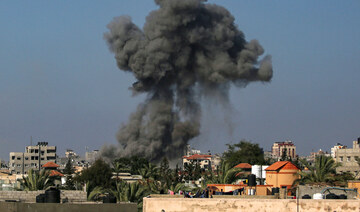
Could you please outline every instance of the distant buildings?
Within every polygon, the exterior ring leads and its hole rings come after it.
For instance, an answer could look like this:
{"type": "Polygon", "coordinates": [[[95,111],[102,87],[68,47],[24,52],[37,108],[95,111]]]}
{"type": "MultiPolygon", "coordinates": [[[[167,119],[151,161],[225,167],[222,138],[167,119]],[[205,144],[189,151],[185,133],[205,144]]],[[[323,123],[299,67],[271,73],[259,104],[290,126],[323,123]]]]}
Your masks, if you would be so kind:
{"type": "Polygon", "coordinates": [[[185,152],[186,155],[182,157],[183,167],[185,167],[185,164],[199,164],[199,165],[201,169],[212,170],[216,170],[220,164],[221,160],[221,159],[220,155],[216,154],[212,155],[209,151],[209,154],[201,154],[200,150],[191,149],[190,145],[187,145],[185,152]]]}
{"type": "Polygon", "coordinates": [[[99,156],[99,150],[94,150],[91,152],[86,152],[85,155],[85,161],[89,163],[91,163],[95,162],[95,161],[99,156]]]}
{"type": "Polygon", "coordinates": [[[336,169],[337,173],[349,172],[353,173],[356,177],[359,173],[360,169],[360,167],[355,159],[360,158],[360,146],[359,148],[360,141],[360,137],[355,141],[353,141],[353,148],[340,148],[335,151],[335,161],[341,163],[341,166],[336,169]]]}
{"type": "Polygon", "coordinates": [[[287,158],[292,159],[296,158],[296,147],[292,141],[285,141],[283,142],[275,142],[272,147],[272,157],[275,159],[280,159],[282,156],[286,156],[287,158]]]}
{"type": "Polygon", "coordinates": [[[50,146],[49,147],[48,142],[38,142],[38,144],[34,146],[26,146],[25,151],[26,152],[10,152],[9,157],[9,166],[11,173],[16,174],[27,174],[28,170],[31,169],[40,169],[42,165],[43,165],[48,162],[56,162],[56,146],[50,146]]]}

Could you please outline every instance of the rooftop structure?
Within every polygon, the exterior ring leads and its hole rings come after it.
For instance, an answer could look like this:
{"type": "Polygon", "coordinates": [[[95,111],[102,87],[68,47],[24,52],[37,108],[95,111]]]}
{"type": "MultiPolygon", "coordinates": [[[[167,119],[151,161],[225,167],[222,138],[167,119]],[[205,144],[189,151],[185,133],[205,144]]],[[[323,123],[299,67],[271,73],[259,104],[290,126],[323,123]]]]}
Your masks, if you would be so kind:
{"type": "Polygon", "coordinates": [[[56,162],[56,146],[50,146],[49,147],[48,142],[38,142],[38,144],[34,146],[26,146],[25,151],[26,152],[10,152],[9,157],[9,164],[11,172],[15,174],[27,174],[27,173],[29,169],[33,169],[40,170],[41,166],[48,162],[56,162]]]}
{"type": "Polygon", "coordinates": [[[271,165],[265,169],[266,173],[266,183],[267,185],[271,185],[274,187],[285,187],[283,186],[290,188],[293,184],[294,181],[300,177],[295,174],[301,170],[295,165],[289,161],[278,161],[271,165]]]}

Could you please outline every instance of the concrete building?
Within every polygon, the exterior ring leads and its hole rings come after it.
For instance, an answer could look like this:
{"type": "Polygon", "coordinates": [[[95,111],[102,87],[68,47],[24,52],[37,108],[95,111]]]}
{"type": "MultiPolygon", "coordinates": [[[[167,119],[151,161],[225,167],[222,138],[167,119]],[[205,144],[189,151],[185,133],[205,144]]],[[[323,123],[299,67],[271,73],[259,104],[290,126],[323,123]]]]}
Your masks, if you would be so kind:
{"type": "Polygon", "coordinates": [[[341,164],[341,166],[337,167],[336,171],[337,173],[350,172],[356,176],[359,174],[360,168],[357,161],[356,162],[356,158],[360,158],[360,146],[359,148],[360,141],[360,137],[355,141],[353,141],[353,148],[347,148],[337,149],[336,151],[336,155],[335,160],[341,164]]]}
{"type": "Polygon", "coordinates": [[[206,155],[200,154],[202,155],[196,154],[188,156],[183,156],[183,167],[184,167],[188,164],[194,163],[192,164],[198,164],[202,170],[203,169],[210,170],[212,168],[211,159],[211,155],[206,155]]]}
{"type": "Polygon", "coordinates": [[[85,161],[89,163],[91,163],[95,162],[95,161],[99,156],[99,150],[94,150],[91,152],[86,152],[85,155],[85,161]]]}
{"type": "Polygon", "coordinates": [[[293,159],[296,158],[296,147],[292,141],[285,141],[283,142],[275,142],[272,147],[272,157],[276,159],[280,159],[284,153],[289,159],[293,159]]]}
{"type": "Polygon", "coordinates": [[[333,147],[331,149],[331,157],[335,159],[336,157],[336,151],[339,149],[344,149],[348,147],[339,143],[338,143],[333,147]]]}
{"type": "Polygon", "coordinates": [[[25,151],[26,152],[10,152],[9,163],[9,168],[11,172],[11,173],[16,174],[28,174],[27,173],[29,169],[40,170],[41,167],[48,162],[56,162],[56,146],[48,146],[48,142],[37,142],[39,143],[35,146],[26,146],[25,151]]]}
{"type": "Polygon", "coordinates": [[[289,189],[293,184],[293,182],[297,179],[299,179],[299,176],[295,173],[297,173],[301,170],[299,168],[289,161],[278,161],[267,168],[265,169],[266,173],[266,184],[274,187],[278,187],[281,188],[285,186],[289,189]]]}

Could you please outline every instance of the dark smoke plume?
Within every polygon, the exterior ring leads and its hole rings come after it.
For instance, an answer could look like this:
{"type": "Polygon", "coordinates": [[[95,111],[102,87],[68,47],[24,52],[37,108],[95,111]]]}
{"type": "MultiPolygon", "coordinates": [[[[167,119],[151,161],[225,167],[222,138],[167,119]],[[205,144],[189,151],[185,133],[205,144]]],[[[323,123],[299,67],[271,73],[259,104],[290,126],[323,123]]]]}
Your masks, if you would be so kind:
{"type": "Polygon", "coordinates": [[[234,17],[224,8],[220,6],[206,3],[202,0],[154,0],[160,8],[150,13],[142,30],[134,24],[128,16],[116,17],[108,26],[109,32],[105,33],[104,37],[115,56],[118,67],[122,70],[133,73],[137,81],[131,86],[134,93],[147,93],[147,98],[130,117],[129,122],[119,130],[117,136],[119,147],[104,147],[102,153],[103,157],[112,157],[138,155],[143,156],[153,161],[157,161],[165,156],[170,159],[179,157],[189,140],[199,135],[201,109],[199,103],[199,97],[212,98],[219,95],[223,95],[222,101],[228,101],[228,94],[230,85],[243,86],[252,81],[270,81],[272,77],[272,66],[270,56],[265,56],[261,62],[257,58],[265,52],[257,40],[246,41],[244,35],[237,27],[234,22],[234,17]]]}

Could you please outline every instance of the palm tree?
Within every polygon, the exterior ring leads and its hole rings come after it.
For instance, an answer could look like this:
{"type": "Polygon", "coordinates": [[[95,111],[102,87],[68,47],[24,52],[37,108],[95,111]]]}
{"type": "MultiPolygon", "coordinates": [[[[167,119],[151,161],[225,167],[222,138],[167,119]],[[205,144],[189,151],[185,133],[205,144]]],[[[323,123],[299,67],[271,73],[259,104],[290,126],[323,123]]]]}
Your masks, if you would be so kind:
{"type": "Polygon", "coordinates": [[[158,175],[158,170],[157,166],[149,162],[149,163],[144,165],[139,171],[140,175],[145,179],[150,179],[148,178],[155,179],[156,179],[158,175]]]}
{"type": "Polygon", "coordinates": [[[28,172],[28,176],[27,177],[23,177],[23,179],[19,181],[21,185],[25,191],[29,191],[44,190],[50,187],[50,186],[54,186],[54,178],[50,177],[50,172],[48,171],[42,170],[41,172],[35,171],[32,169],[31,168],[28,172]]]}
{"type": "Polygon", "coordinates": [[[234,183],[237,179],[241,179],[240,178],[239,172],[243,169],[232,167],[231,167],[230,163],[226,162],[227,161],[222,161],[221,165],[220,165],[219,169],[217,169],[215,174],[211,171],[207,173],[204,177],[204,183],[209,184],[230,184],[234,183]]]}
{"type": "Polygon", "coordinates": [[[116,182],[116,185],[114,190],[109,190],[109,194],[110,193],[114,196],[115,196],[118,202],[122,202],[125,201],[124,192],[127,187],[128,186],[126,182],[121,180],[121,181],[116,182]]]}
{"type": "Polygon", "coordinates": [[[334,161],[332,157],[321,155],[317,157],[316,157],[314,166],[309,165],[308,161],[302,160],[303,165],[310,171],[306,172],[299,172],[300,178],[297,182],[304,183],[328,183],[334,181],[334,175],[336,171],[336,168],[341,165],[339,164],[338,164],[334,161]]]}
{"type": "Polygon", "coordinates": [[[113,168],[112,166],[112,171],[116,173],[116,180],[118,180],[119,176],[120,171],[121,173],[122,168],[122,164],[120,162],[116,161],[115,160],[112,164],[113,168]]]}
{"type": "Polygon", "coordinates": [[[95,201],[100,199],[100,196],[106,193],[106,191],[103,187],[99,186],[98,186],[94,188],[93,188],[91,192],[89,193],[87,198],[88,198],[89,201],[95,201]]]}

